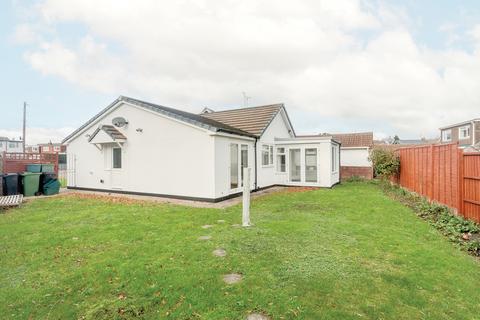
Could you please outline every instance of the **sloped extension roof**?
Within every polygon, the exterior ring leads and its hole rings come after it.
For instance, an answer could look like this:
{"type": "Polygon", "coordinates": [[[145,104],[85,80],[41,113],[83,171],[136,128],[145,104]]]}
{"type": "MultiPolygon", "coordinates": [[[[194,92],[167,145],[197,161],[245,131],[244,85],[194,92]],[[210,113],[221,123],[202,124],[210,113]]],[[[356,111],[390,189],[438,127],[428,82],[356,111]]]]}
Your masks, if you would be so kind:
{"type": "MultiPolygon", "coordinates": [[[[240,129],[258,137],[260,137],[277,114],[285,107],[282,103],[262,106],[250,107],[214,112],[202,113],[201,117],[221,122],[236,128],[240,129]]],[[[284,111],[286,116],[293,133],[293,128],[288,118],[288,114],[284,111]]]]}
{"type": "Polygon", "coordinates": [[[107,135],[111,137],[113,141],[122,140],[127,140],[127,138],[119,131],[113,126],[111,125],[102,125],[94,131],[94,132],[91,136],[88,141],[91,142],[100,131],[104,131],[107,135]]]}
{"type": "Polygon", "coordinates": [[[121,96],[108,106],[63,140],[62,143],[66,142],[93,123],[96,120],[103,115],[120,102],[129,103],[164,115],[205,129],[217,132],[222,132],[244,136],[253,137],[253,135],[245,131],[238,129],[226,124],[191,113],[172,108],[159,105],[124,96],[121,96]]]}
{"type": "Polygon", "coordinates": [[[373,147],[373,132],[361,132],[359,133],[348,133],[336,134],[332,134],[333,139],[341,143],[342,147],[373,147]]]}

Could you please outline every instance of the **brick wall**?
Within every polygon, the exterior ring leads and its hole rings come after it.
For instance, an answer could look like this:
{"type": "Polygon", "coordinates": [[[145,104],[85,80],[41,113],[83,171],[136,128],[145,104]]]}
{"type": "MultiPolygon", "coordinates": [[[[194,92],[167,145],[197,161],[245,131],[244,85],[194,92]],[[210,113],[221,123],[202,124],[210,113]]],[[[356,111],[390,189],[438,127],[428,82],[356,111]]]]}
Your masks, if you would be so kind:
{"type": "Polygon", "coordinates": [[[345,166],[341,166],[341,179],[344,180],[354,176],[361,177],[367,179],[372,179],[373,177],[373,168],[371,167],[361,167],[345,166]]]}

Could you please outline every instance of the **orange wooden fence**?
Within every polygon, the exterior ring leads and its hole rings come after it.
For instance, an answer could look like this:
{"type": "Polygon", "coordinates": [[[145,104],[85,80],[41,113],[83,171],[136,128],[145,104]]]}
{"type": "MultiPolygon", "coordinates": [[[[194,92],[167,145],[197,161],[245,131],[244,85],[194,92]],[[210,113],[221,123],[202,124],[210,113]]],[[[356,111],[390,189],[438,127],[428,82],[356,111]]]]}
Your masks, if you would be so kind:
{"type": "Polygon", "coordinates": [[[430,145],[397,149],[400,159],[401,166],[398,181],[400,185],[410,190],[427,197],[432,200],[446,205],[457,210],[458,213],[470,219],[480,222],[480,153],[464,153],[462,149],[459,149],[457,144],[447,144],[443,145],[430,145]]]}

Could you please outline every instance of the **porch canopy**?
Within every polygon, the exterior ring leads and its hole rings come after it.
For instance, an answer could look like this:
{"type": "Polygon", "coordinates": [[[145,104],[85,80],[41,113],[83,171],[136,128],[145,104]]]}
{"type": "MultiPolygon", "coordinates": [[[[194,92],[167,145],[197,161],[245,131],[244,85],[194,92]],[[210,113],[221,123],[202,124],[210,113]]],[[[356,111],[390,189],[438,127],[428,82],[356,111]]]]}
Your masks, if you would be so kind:
{"type": "Polygon", "coordinates": [[[105,144],[117,144],[122,149],[123,143],[127,141],[127,137],[119,131],[112,125],[102,125],[97,128],[89,138],[89,143],[94,144],[100,151],[105,144]]]}

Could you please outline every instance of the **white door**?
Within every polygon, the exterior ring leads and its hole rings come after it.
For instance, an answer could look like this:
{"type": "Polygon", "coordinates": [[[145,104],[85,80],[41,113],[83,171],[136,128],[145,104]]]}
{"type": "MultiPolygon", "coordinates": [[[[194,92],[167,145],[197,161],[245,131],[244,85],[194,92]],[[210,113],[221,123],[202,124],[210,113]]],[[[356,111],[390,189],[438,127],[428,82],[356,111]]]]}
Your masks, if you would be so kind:
{"type": "Polygon", "coordinates": [[[112,155],[111,184],[111,188],[114,189],[122,189],[123,187],[123,162],[122,164],[123,158],[123,152],[122,148],[118,147],[112,147],[111,152],[112,150],[112,155]]]}

